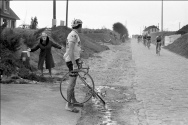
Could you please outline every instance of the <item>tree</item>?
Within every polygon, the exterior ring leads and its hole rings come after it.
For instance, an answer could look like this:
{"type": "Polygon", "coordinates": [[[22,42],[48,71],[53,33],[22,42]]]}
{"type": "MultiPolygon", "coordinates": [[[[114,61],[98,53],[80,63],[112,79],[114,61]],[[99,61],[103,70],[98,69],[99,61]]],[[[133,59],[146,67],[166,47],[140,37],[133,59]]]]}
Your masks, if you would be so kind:
{"type": "Polygon", "coordinates": [[[38,21],[36,15],[33,20],[33,16],[31,19],[30,29],[36,29],[38,24],[38,21]]]}
{"type": "Polygon", "coordinates": [[[123,39],[123,42],[125,38],[129,38],[127,37],[129,36],[127,28],[122,24],[118,22],[116,23],[114,23],[113,26],[113,30],[120,34],[120,39],[123,39]]]}

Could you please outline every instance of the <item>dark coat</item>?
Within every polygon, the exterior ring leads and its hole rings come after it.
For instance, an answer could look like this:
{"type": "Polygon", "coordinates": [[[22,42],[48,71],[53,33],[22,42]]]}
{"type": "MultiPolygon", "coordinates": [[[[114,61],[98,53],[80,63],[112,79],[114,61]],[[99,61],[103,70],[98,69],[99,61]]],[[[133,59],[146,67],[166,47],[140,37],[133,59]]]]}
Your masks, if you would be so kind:
{"type": "Polygon", "coordinates": [[[46,42],[46,44],[41,43],[44,41],[41,39],[40,38],[40,43],[39,41],[38,45],[31,49],[31,52],[33,52],[39,49],[40,47],[40,51],[38,65],[38,69],[43,69],[43,65],[45,60],[46,68],[47,69],[49,69],[55,67],[54,61],[53,58],[51,51],[51,48],[54,47],[60,49],[62,48],[60,45],[56,44],[49,40],[49,37],[47,37],[46,42]]]}

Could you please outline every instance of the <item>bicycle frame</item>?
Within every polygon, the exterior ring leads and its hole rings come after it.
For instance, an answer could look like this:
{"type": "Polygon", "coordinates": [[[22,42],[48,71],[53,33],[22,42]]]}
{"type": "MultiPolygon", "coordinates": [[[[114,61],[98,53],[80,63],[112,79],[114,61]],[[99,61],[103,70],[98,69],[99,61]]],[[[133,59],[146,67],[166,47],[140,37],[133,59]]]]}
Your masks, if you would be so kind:
{"type": "MultiPolygon", "coordinates": [[[[71,71],[65,74],[64,77],[68,74],[73,72],[77,74],[77,77],[79,77],[83,84],[90,90],[92,90],[88,92],[91,92],[91,95],[92,93],[91,97],[89,97],[87,101],[84,102],[86,102],[93,96],[94,97],[96,97],[97,96],[103,104],[104,106],[106,104],[104,100],[102,98],[98,93],[97,91],[96,93],[94,82],[92,78],[88,73],[89,73],[89,68],[90,70],[89,66],[87,67],[82,67],[83,61],[81,61],[78,65],[78,69],[74,70],[75,71],[71,71]],[[92,84],[93,82],[93,87],[91,87],[85,80],[87,79],[85,77],[86,75],[90,77],[92,84]],[[78,73],[80,72],[84,73],[82,76],[78,73]],[[85,71],[81,69],[86,69],[86,71],[85,71]]],[[[60,92],[63,98],[67,101],[66,97],[64,96],[62,92],[61,87],[62,84],[60,84],[60,92]]]]}
{"type": "MultiPolygon", "coordinates": [[[[104,106],[106,103],[105,102],[99,95],[95,90],[95,87],[92,92],[94,98],[95,96],[95,95],[100,99],[104,106]]],[[[87,69],[87,73],[89,73],[89,68],[90,70],[89,65],[87,68],[83,68],[82,66],[83,62],[82,60],[80,64],[79,62],[79,69],[87,69]]],[[[78,74],[78,75],[82,81],[85,85],[86,86],[91,90],[93,89],[84,81],[82,77],[78,74]]]]}
{"type": "Polygon", "coordinates": [[[103,104],[103,105],[107,104],[105,102],[99,95],[95,90],[95,88],[93,89],[84,81],[82,77],[78,74],[80,78],[85,85],[86,86],[91,90],[92,90],[93,97],[97,96],[101,101],[103,104]]]}

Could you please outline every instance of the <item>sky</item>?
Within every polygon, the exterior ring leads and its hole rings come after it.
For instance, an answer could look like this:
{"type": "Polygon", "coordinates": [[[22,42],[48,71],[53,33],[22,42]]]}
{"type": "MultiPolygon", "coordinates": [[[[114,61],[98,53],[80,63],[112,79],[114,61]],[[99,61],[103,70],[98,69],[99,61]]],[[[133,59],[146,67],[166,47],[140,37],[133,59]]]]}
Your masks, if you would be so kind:
{"type": "MultiPolygon", "coordinates": [[[[128,30],[130,35],[133,34],[141,34],[141,30],[142,31],[146,25],[146,27],[153,25],[159,26],[161,29],[161,9],[162,1],[135,1],[137,0],[129,1],[128,0],[122,1],[83,1],[68,1],[68,27],[71,27],[71,22],[74,18],[77,19],[81,19],[83,22],[83,28],[96,29],[100,29],[104,27],[112,30],[113,24],[119,22],[126,26],[128,30]]],[[[13,11],[19,16],[20,20],[17,21],[17,26],[23,23],[30,24],[31,18],[36,16],[38,20],[38,28],[48,27],[52,27],[53,11],[53,0],[43,1],[21,1],[23,0],[18,1],[12,0],[14,1],[10,1],[10,6],[13,11]]],[[[184,26],[188,24],[188,1],[167,1],[163,0],[163,29],[170,31],[175,31],[184,26]]],[[[59,1],[56,1],[56,12],[57,26],[60,25],[60,20],[66,21],[66,0],[59,1]]]]}

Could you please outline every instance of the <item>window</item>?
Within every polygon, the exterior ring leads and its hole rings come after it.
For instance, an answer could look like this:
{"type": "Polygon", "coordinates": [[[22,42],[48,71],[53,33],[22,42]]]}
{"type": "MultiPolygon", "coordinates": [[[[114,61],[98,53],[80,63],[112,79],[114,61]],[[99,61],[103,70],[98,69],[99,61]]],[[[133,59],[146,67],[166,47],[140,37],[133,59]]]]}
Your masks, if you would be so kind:
{"type": "Polygon", "coordinates": [[[4,2],[4,10],[8,10],[9,8],[9,2],[10,1],[6,0],[4,2]]]}

